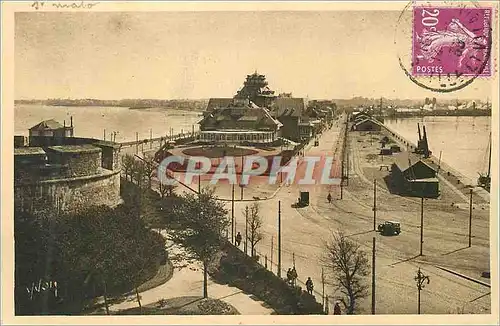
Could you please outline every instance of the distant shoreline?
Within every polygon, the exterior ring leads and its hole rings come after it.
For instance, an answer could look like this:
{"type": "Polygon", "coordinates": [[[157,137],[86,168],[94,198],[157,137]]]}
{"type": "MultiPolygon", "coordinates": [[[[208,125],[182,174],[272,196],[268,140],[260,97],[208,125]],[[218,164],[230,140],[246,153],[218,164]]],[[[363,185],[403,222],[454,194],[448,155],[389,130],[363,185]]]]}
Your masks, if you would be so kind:
{"type": "Polygon", "coordinates": [[[470,116],[474,117],[477,116],[491,116],[491,109],[486,110],[438,110],[434,111],[414,112],[401,112],[392,114],[384,117],[388,119],[407,118],[415,118],[429,116],[447,116],[451,117],[470,116]]]}
{"type": "Polygon", "coordinates": [[[200,111],[204,111],[208,102],[204,100],[147,100],[143,101],[125,100],[116,101],[112,100],[35,100],[15,100],[14,105],[40,105],[58,107],[116,107],[127,108],[133,110],[144,110],[148,109],[171,110],[200,111]]]}

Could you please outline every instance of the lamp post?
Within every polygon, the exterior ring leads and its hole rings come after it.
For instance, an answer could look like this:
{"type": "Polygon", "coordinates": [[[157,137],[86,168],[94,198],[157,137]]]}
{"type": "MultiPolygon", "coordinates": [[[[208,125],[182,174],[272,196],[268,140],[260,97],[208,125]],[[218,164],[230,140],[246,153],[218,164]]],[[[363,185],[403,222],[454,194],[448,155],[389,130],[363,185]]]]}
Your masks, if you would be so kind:
{"type": "Polygon", "coordinates": [[[428,284],[430,283],[430,278],[422,273],[420,267],[417,272],[417,274],[414,279],[417,283],[418,295],[418,314],[422,313],[421,312],[420,304],[421,302],[420,298],[421,298],[420,294],[421,290],[425,287],[425,283],[428,284]]]}

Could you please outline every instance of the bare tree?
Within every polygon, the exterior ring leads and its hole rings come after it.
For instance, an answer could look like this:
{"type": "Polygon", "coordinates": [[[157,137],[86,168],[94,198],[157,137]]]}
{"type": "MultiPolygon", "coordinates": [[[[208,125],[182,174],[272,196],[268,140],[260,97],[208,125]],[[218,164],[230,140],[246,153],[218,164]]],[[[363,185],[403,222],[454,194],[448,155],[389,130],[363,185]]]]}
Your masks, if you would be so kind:
{"type": "Polygon", "coordinates": [[[144,169],[145,163],[140,160],[135,160],[132,162],[134,162],[132,166],[131,175],[133,180],[137,185],[139,187],[142,189],[145,176],[145,167],[144,169]]]}
{"type": "Polygon", "coordinates": [[[170,197],[174,195],[175,187],[176,189],[177,185],[173,185],[165,184],[160,181],[159,184],[158,190],[160,194],[161,198],[165,198],[165,196],[170,197]]]}
{"type": "Polygon", "coordinates": [[[135,160],[133,156],[129,154],[125,154],[122,158],[122,165],[125,176],[125,179],[128,180],[128,179],[129,174],[132,180],[132,172],[135,160]]]}
{"type": "Polygon", "coordinates": [[[212,189],[202,189],[201,194],[185,194],[182,203],[172,211],[175,216],[178,220],[179,227],[172,232],[170,236],[173,241],[182,245],[187,251],[190,257],[200,260],[203,264],[203,271],[204,279],[203,294],[204,298],[208,298],[208,264],[216,257],[225,241],[223,231],[229,226],[229,220],[227,216],[227,212],[222,202],[216,200],[212,189]]]}
{"type": "Polygon", "coordinates": [[[157,164],[154,160],[154,157],[150,156],[146,156],[143,158],[144,168],[144,175],[147,182],[148,187],[151,188],[152,180],[156,175],[157,169],[157,164]]]}
{"type": "Polygon", "coordinates": [[[369,294],[367,291],[368,287],[363,278],[368,275],[369,265],[365,252],[360,249],[360,245],[346,237],[342,232],[334,232],[332,239],[326,246],[327,251],[324,260],[325,265],[329,268],[332,276],[331,279],[337,288],[343,295],[341,301],[345,307],[348,314],[353,314],[355,310],[357,300],[365,297],[369,294]]]}
{"type": "Polygon", "coordinates": [[[255,256],[255,248],[258,243],[263,239],[263,234],[261,230],[262,226],[262,218],[260,215],[260,205],[256,202],[249,207],[248,226],[249,238],[251,249],[251,257],[255,256]]]}

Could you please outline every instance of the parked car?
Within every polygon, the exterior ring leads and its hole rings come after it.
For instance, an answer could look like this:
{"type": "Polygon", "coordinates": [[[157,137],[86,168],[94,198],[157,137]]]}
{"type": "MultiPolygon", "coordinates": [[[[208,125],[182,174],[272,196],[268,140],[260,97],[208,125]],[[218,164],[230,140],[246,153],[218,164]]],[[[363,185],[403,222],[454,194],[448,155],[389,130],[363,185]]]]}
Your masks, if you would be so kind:
{"type": "Polygon", "coordinates": [[[399,235],[401,231],[400,224],[399,222],[393,221],[386,221],[383,223],[378,225],[377,231],[381,233],[383,235],[399,235]]]}

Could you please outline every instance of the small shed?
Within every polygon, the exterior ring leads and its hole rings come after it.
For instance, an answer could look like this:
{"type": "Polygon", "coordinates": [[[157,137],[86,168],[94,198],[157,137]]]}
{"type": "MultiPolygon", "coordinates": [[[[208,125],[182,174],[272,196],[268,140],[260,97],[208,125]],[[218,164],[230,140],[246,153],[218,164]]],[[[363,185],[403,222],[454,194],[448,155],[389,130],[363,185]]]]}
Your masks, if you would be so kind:
{"type": "Polygon", "coordinates": [[[372,119],[364,119],[362,120],[354,123],[353,128],[352,126],[352,131],[379,131],[382,129],[381,128],[380,124],[376,121],[372,119]]]}
{"type": "Polygon", "coordinates": [[[393,151],[392,153],[391,149],[387,148],[381,148],[380,153],[380,155],[392,155],[393,151]]]}
{"type": "Polygon", "coordinates": [[[436,177],[436,170],[418,156],[409,152],[401,152],[395,157],[395,161],[391,170],[391,175],[393,183],[402,194],[421,197],[435,197],[439,196],[439,181],[436,177]]]}
{"type": "Polygon", "coordinates": [[[401,150],[400,146],[396,145],[392,145],[390,148],[391,152],[393,153],[397,153],[401,152],[401,150]]]}
{"type": "Polygon", "coordinates": [[[27,138],[24,136],[14,136],[14,148],[25,147],[27,144],[27,138]]]}
{"type": "Polygon", "coordinates": [[[349,120],[354,121],[358,120],[370,119],[371,117],[370,115],[364,112],[354,112],[353,114],[352,112],[351,119],[349,120]]]}

